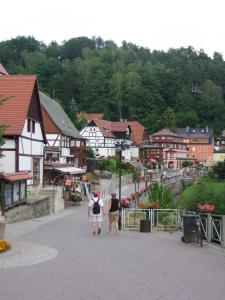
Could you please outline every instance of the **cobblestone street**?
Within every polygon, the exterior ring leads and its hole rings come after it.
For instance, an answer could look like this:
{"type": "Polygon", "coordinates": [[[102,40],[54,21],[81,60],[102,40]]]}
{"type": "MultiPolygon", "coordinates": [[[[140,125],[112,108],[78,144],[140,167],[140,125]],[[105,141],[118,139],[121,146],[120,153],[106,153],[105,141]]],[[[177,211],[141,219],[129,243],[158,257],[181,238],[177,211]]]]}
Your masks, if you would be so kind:
{"type": "Polygon", "coordinates": [[[13,244],[13,249],[0,255],[0,270],[1,274],[0,287],[0,299],[7,300],[98,300],[155,299],[171,300],[178,299],[186,300],[205,299],[214,299],[221,300],[225,299],[225,287],[224,283],[225,271],[225,259],[224,252],[218,248],[205,245],[201,248],[193,244],[185,244],[180,241],[180,233],[157,232],[149,233],[130,232],[122,231],[119,237],[107,235],[107,217],[105,217],[102,236],[91,236],[90,223],[87,216],[87,201],[81,207],[72,207],[55,215],[16,224],[8,225],[6,238],[13,244]]]}

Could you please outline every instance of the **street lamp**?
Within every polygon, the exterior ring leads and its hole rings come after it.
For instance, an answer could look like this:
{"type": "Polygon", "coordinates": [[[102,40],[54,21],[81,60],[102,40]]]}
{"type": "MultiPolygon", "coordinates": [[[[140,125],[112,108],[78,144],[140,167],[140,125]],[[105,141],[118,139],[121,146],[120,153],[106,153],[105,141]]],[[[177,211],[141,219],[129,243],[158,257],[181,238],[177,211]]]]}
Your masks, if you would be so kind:
{"type": "MultiPolygon", "coordinates": [[[[128,128],[124,137],[124,138],[119,140],[115,142],[115,147],[119,155],[119,203],[121,203],[121,181],[122,173],[121,175],[122,156],[122,152],[130,148],[130,129],[128,128]]],[[[119,229],[121,229],[121,217],[120,215],[119,222],[119,229]]]]}
{"type": "Polygon", "coordinates": [[[119,154],[119,201],[121,201],[121,172],[122,156],[122,152],[130,148],[129,138],[131,133],[127,132],[124,139],[115,142],[116,151],[117,150],[119,154]]]}

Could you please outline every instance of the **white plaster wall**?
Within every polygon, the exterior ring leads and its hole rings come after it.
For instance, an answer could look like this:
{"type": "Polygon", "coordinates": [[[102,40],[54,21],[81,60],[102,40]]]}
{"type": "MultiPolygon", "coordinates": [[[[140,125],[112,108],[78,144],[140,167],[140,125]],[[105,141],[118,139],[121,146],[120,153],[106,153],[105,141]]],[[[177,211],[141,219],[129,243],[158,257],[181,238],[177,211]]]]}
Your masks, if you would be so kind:
{"type": "Polygon", "coordinates": [[[62,155],[61,153],[62,156],[73,157],[73,155],[70,155],[70,149],[68,148],[62,148],[61,151],[62,155]]]}
{"type": "Polygon", "coordinates": [[[19,156],[19,170],[22,171],[26,170],[31,171],[32,171],[32,157],[24,156],[19,156]]]}
{"type": "Polygon", "coordinates": [[[31,154],[32,152],[32,141],[27,139],[19,138],[19,153],[26,154],[31,154]]]}
{"type": "Polygon", "coordinates": [[[22,138],[19,138],[19,153],[22,154],[43,155],[43,151],[44,145],[42,141],[35,141],[22,138]]]}
{"type": "Polygon", "coordinates": [[[47,134],[46,137],[48,141],[49,146],[53,146],[54,145],[55,147],[59,147],[60,145],[60,143],[61,135],[55,134],[47,134]],[[55,143],[55,141],[57,137],[57,141],[55,143]]]}
{"type": "Polygon", "coordinates": [[[35,123],[35,133],[29,132],[27,130],[27,119],[26,119],[23,129],[22,134],[20,135],[36,139],[43,140],[43,137],[41,128],[40,123],[36,122],[35,123]]]}
{"type": "Polygon", "coordinates": [[[9,140],[5,139],[4,141],[4,145],[3,143],[2,148],[15,148],[15,141],[13,140],[9,140]]]}
{"type": "Polygon", "coordinates": [[[44,151],[43,148],[44,150],[44,143],[42,142],[33,141],[32,144],[32,154],[35,155],[43,155],[44,151]]]}
{"type": "Polygon", "coordinates": [[[60,163],[66,163],[66,157],[61,157],[60,155],[59,162],[60,163]]]}
{"type": "Polygon", "coordinates": [[[15,172],[15,151],[3,151],[2,153],[4,156],[0,158],[0,172],[11,173],[11,172],[15,172]]]}
{"type": "MultiPolygon", "coordinates": [[[[29,170],[32,174],[33,172],[33,157],[23,156],[19,156],[19,171],[29,170]]],[[[43,182],[43,159],[41,156],[40,161],[40,184],[44,183],[43,182]]],[[[28,185],[34,184],[32,180],[28,180],[28,185]]]]}
{"type": "Polygon", "coordinates": [[[139,158],[139,148],[137,147],[132,147],[131,150],[131,157],[134,158],[139,158]]]}
{"type": "Polygon", "coordinates": [[[131,160],[131,149],[129,149],[131,148],[127,149],[124,151],[122,151],[122,156],[127,160],[131,160]]]}

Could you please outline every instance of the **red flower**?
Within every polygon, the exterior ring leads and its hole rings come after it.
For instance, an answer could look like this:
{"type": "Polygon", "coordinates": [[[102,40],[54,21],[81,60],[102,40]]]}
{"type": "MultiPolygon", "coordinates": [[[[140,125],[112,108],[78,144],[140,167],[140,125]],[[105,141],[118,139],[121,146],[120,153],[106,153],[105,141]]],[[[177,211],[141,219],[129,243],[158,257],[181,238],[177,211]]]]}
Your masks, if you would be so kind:
{"type": "Polygon", "coordinates": [[[153,203],[153,209],[158,209],[159,208],[158,201],[156,199],[153,203]]]}

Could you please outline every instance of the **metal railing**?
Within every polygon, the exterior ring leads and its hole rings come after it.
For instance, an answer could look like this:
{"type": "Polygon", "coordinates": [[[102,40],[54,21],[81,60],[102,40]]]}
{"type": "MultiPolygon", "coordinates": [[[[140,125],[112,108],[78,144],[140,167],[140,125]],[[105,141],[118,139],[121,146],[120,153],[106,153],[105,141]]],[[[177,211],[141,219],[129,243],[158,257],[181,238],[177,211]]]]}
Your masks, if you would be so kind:
{"type": "MultiPolygon", "coordinates": [[[[203,237],[204,241],[205,240],[209,243],[224,247],[225,247],[225,215],[220,215],[205,213],[198,213],[201,219],[201,225],[203,237]]],[[[178,230],[183,230],[182,217],[185,213],[192,214],[197,214],[195,213],[197,212],[189,211],[178,210],[178,230]]]]}
{"type": "MultiPolygon", "coordinates": [[[[140,231],[140,220],[150,220],[151,227],[151,231],[183,231],[183,215],[188,214],[196,214],[196,212],[190,211],[186,211],[178,209],[152,209],[130,208],[123,208],[121,214],[121,219],[122,229],[125,230],[140,231]]],[[[199,213],[201,220],[201,224],[203,239],[209,243],[213,244],[218,246],[225,247],[225,215],[218,215],[206,213],[199,213]]]]}
{"type": "Polygon", "coordinates": [[[174,231],[178,230],[178,221],[177,223],[178,218],[177,213],[179,212],[175,209],[151,209],[131,208],[123,208],[122,211],[121,222],[122,220],[122,229],[127,230],[140,230],[140,220],[150,220],[151,227],[151,231],[155,230],[156,231],[174,231]]]}

